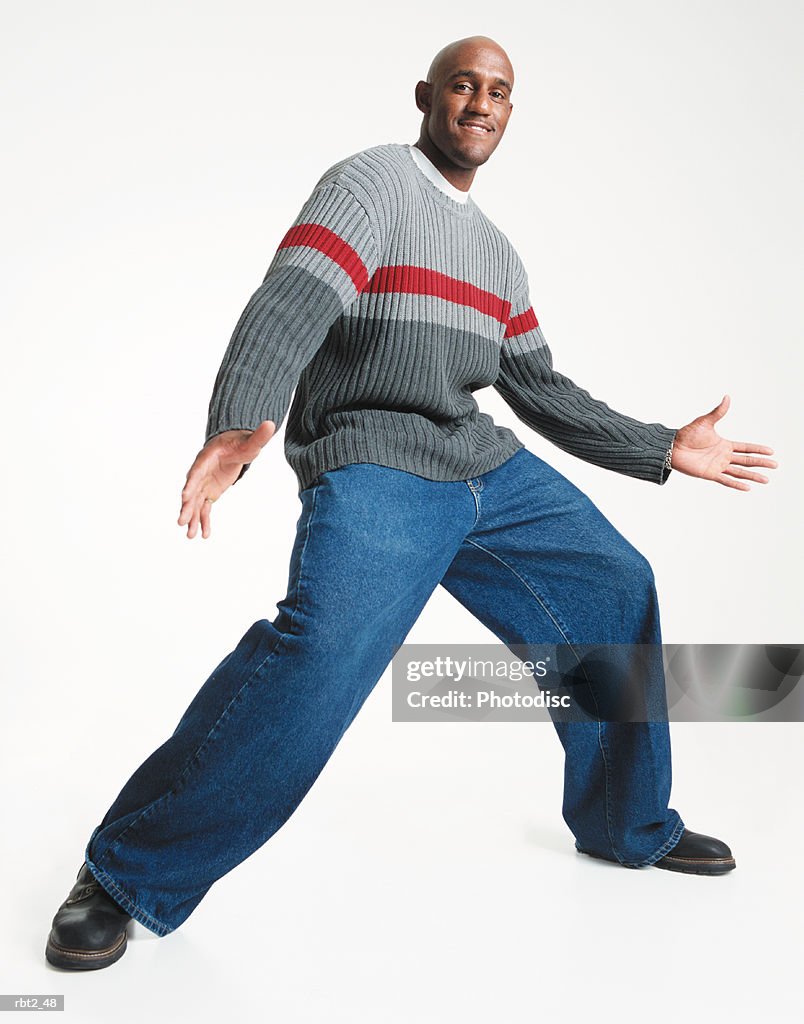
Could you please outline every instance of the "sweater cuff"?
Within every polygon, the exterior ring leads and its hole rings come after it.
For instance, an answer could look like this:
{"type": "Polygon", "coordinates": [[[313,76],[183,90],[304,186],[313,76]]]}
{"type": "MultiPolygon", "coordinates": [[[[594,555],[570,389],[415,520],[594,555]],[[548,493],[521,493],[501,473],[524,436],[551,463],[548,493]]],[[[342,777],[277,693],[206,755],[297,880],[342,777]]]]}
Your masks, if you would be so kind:
{"type": "Polygon", "coordinates": [[[660,485],[666,482],[672,470],[672,455],[677,429],[673,429],[670,437],[668,446],[666,450],[660,478],[658,482],[660,485]]]}
{"type": "Polygon", "coordinates": [[[617,455],[616,449],[612,449],[606,460],[599,463],[604,468],[608,468],[636,478],[660,485],[665,483],[670,474],[669,461],[676,430],[659,423],[645,424],[639,442],[635,440],[617,455]]]}

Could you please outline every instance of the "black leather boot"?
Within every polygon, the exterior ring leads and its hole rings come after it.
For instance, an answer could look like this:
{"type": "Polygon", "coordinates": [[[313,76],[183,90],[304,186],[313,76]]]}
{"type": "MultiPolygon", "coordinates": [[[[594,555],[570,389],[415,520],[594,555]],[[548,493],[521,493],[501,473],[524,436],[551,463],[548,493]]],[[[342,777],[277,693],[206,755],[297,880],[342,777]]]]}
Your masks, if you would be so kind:
{"type": "Polygon", "coordinates": [[[103,968],[117,961],[124,954],[127,944],[127,925],[131,918],[102,888],[84,862],[78,873],[76,882],[54,917],[45,952],[47,961],[55,967],[74,970],[89,970],[103,968]]]}
{"type": "Polygon", "coordinates": [[[736,868],[736,862],[729,847],[723,842],[710,836],[690,831],[685,828],[679,841],[672,850],[653,865],[658,868],[687,873],[710,875],[723,874],[736,868]]]}

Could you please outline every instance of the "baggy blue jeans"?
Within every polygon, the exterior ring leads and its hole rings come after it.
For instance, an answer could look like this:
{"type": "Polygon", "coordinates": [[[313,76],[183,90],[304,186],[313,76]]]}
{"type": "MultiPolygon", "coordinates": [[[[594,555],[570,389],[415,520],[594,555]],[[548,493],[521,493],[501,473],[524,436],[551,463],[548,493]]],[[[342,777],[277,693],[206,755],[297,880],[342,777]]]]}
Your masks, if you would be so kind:
{"type": "MultiPolygon", "coordinates": [[[[84,854],[87,865],[100,884],[133,918],[159,936],[181,926],[216,881],[258,849],[286,822],[308,791],[439,583],[506,644],[661,643],[658,605],[652,567],[575,485],[524,447],[498,467],[474,479],[442,482],[372,463],[352,464],[324,473],[299,495],[302,507],[291,557],[287,592],[273,621],[257,620],[199,689],[171,736],[133,773],[91,836],[84,854]]],[[[652,864],[676,845],[685,825],[670,807],[671,765],[669,722],[553,722],[565,751],[563,816],[581,849],[632,868],[652,864]]],[[[666,700],[663,669],[643,681],[646,689],[666,700]]]]}

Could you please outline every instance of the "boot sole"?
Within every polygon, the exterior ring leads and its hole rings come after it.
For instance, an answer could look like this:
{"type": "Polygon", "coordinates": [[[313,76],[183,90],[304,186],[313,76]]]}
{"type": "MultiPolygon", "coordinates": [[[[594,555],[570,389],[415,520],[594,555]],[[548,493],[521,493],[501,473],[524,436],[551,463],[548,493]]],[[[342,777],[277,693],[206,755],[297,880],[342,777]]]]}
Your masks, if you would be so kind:
{"type": "Polygon", "coordinates": [[[652,866],[665,870],[702,875],[719,875],[724,874],[736,868],[736,862],[733,858],[711,859],[673,858],[665,857],[665,863],[657,862],[652,866]]]}
{"type": "MultiPolygon", "coordinates": [[[[736,862],[734,858],[710,859],[672,858],[668,855],[663,859],[665,863],[656,862],[652,866],[663,870],[702,875],[719,875],[727,873],[736,868],[736,862]]],[[[610,863],[619,863],[585,850],[577,849],[579,853],[598,859],[604,860],[610,863]]],[[[632,865],[621,865],[629,867],[632,865]]]]}
{"type": "Polygon", "coordinates": [[[90,970],[104,968],[114,963],[122,957],[127,947],[127,934],[125,931],[114,945],[105,949],[94,951],[85,951],[69,949],[58,945],[49,936],[45,952],[46,960],[54,967],[73,970],[90,970]]]}

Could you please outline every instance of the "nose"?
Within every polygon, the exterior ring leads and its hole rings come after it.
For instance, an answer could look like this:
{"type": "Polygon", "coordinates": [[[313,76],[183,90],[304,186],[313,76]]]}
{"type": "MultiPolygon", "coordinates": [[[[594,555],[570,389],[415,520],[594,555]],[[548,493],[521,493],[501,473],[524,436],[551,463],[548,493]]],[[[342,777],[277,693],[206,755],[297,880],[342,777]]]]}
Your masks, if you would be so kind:
{"type": "Polygon", "coordinates": [[[486,90],[479,88],[472,94],[467,109],[471,112],[483,113],[487,114],[491,112],[492,106],[492,102],[486,90]]]}

